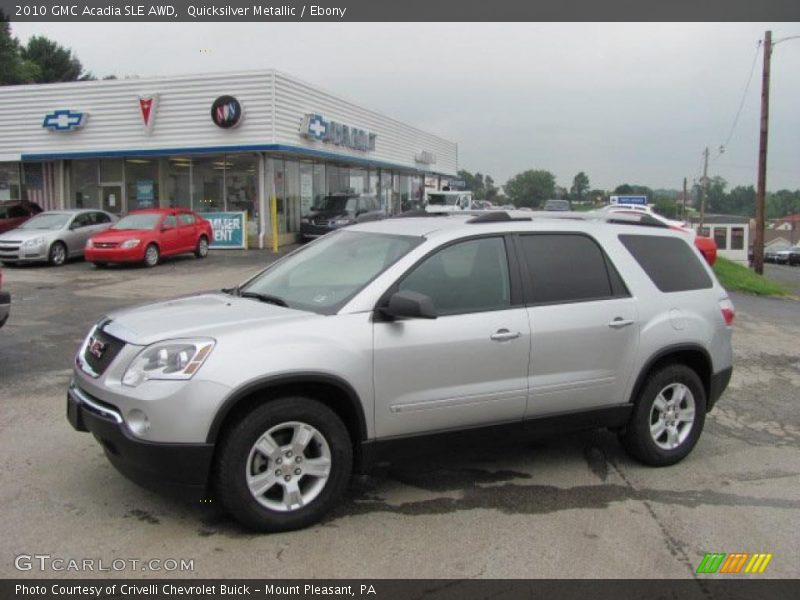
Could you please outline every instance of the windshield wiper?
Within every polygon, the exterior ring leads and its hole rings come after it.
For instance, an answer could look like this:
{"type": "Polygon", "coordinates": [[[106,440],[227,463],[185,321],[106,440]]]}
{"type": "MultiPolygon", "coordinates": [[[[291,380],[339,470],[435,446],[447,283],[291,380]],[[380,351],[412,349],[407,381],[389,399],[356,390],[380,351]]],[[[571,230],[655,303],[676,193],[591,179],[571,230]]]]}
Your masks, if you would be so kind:
{"type": "Polygon", "coordinates": [[[241,291],[237,294],[241,297],[248,298],[253,298],[258,300],[262,302],[273,304],[283,307],[289,307],[285,300],[277,296],[272,295],[246,291],[242,292],[241,291]]]}

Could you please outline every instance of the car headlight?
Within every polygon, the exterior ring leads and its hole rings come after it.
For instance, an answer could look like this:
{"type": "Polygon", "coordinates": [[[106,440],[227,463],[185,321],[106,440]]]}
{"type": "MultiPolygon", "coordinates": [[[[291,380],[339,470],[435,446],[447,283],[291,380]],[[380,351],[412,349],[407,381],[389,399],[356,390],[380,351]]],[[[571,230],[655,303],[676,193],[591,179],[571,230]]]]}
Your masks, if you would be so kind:
{"type": "Polygon", "coordinates": [[[134,248],[135,247],[139,245],[141,240],[139,239],[131,239],[125,241],[121,244],[121,248],[126,249],[134,248]]]}
{"type": "Polygon", "coordinates": [[[32,247],[41,246],[45,241],[45,237],[38,237],[36,238],[29,239],[23,242],[22,247],[32,247]]]}
{"type": "Polygon", "coordinates": [[[152,344],[140,352],[130,363],[122,379],[122,383],[127,386],[134,387],[150,379],[171,380],[188,380],[197,372],[211,352],[215,344],[213,339],[202,338],[200,339],[185,339],[169,340],[152,344]]]}

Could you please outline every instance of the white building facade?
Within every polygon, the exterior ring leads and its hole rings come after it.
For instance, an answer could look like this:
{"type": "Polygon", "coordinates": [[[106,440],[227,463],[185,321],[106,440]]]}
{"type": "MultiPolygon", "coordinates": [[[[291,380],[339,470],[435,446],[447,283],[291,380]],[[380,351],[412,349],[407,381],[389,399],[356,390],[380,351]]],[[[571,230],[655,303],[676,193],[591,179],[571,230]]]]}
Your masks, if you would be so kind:
{"type": "Polygon", "coordinates": [[[421,205],[425,187],[439,188],[457,177],[457,144],[367,109],[277,71],[0,87],[0,200],[28,199],[48,208],[95,207],[121,214],[138,208],[181,206],[203,213],[246,212],[250,246],[267,246],[272,229],[270,201],[276,198],[278,230],[282,243],[293,241],[303,215],[326,195],[341,193],[375,195],[386,212],[395,213],[421,205]]]}

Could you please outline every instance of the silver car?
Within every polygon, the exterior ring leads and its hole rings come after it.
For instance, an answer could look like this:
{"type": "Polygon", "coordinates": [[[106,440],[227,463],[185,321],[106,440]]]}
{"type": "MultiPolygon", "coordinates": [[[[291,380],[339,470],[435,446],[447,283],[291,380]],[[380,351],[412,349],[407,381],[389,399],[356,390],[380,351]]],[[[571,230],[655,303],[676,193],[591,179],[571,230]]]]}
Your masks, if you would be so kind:
{"type": "Polygon", "coordinates": [[[233,516],[253,530],[278,531],[307,526],[322,517],[343,493],[353,469],[366,470],[374,460],[407,447],[423,449],[422,440],[467,440],[471,445],[539,432],[604,427],[615,429],[628,453],[647,465],[668,466],[686,457],[699,440],[704,420],[731,379],[733,305],[703,258],[683,235],[632,216],[559,217],[495,211],[474,215],[392,218],[337,230],[287,256],[236,288],[166,301],[109,314],[90,331],[76,357],[67,400],[67,416],[74,429],[92,432],[115,467],[138,483],[202,495],[212,493],[233,516]]]}
{"type": "Polygon", "coordinates": [[[106,230],[117,221],[117,217],[104,211],[92,209],[75,209],[73,210],[56,210],[43,212],[26,221],[19,227],[0,235],[0,260],[5,264],[47,262],[52,265],[61,266],[70,258],[83,256],[86,242],[92,235],[106,230]]]}

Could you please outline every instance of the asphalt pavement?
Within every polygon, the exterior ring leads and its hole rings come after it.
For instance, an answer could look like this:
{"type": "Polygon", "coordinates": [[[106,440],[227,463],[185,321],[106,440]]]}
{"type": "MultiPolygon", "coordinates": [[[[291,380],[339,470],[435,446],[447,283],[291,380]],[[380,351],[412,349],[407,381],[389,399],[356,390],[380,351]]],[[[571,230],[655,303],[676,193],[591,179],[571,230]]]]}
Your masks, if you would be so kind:
{"type": "Polygon", "coordinates": [[[774,555],[763,577],[800,577],[797,531],[800,527],[800,302],[736,295],[735,371],[730,387],[708,419],[699,445],[682,464],[656,470],[631,461],[610,432],[597,431],[523,444],[472,448],[468,453],[443,450],[434,456],[379,466],[370,476],[354,479],[343,504],[318,525],[302,531],[260,536],[244,530],[212,504],[186,504],[139,488],[115,472],[92,437],[72,430],[65,418],[65,395],[74,353],[93,322],[108,310],[171,296],[233,285],[258,271],[273,258],[267,251],[214,252],[203,262],[190,257],[171,260],[153,269],[135,268],[98,269],[79,261],[61,268],[33,267],[5,269],[5,288],[12,292],[12,316],[0,333],[0,500],[4,517],[0,522],[0,577],[270,577],[435,578],[506,577],[697,578],[696,569],[706,552],[769,552],[774,555]],[[39,554],[65,559],[119,561],[175,559],[193,561],[186,571],[142,570],[142,563],[124,562],[124,568],[101,572],[45,569],[17,570],[16,556],[39,554]]]}

